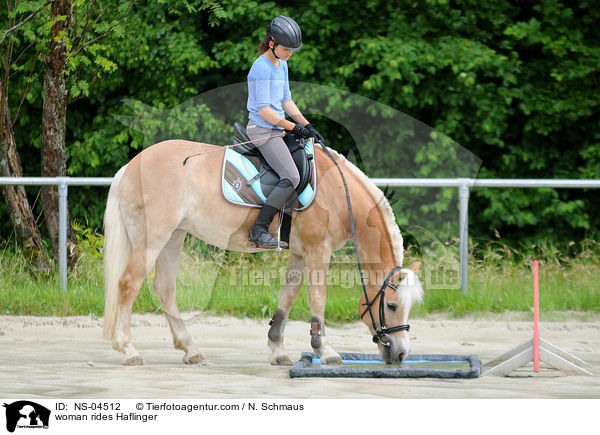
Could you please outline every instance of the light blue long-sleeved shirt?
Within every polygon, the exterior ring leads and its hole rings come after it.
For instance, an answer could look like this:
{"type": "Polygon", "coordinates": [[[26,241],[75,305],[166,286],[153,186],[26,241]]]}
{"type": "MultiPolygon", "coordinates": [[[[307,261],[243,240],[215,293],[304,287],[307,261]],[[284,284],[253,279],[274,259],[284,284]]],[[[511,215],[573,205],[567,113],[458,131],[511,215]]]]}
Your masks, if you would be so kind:
{"type": "Polygon", "coordinates": [[[286,60],[279,59],[279,67],[276,67],[266,56],[261,55],[253,64],[247,76],[248,82],[248,97],[247,108],[249,112],[249,119],[259,126],[269,128],[282,129],[281,127],[273,125],[261,117],[258,113],[259,109],[268,106],[280,116],[285,119],[285,113],[282,107],[282,102],[287,101],[291,99],[291,93],[289,88],[288,71],[288,66],[286,60]]]}

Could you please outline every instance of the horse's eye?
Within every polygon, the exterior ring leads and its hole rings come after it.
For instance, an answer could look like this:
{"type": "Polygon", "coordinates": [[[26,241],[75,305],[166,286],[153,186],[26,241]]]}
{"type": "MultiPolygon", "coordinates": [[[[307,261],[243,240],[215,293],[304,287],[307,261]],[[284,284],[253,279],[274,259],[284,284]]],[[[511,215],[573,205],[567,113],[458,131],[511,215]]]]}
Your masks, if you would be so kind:
{"type": "Polygon", "coordinates": [[[387,303],[387,308],[392,311],[395,312],[397,309],[397,304],[391,303],[387,303]]]}

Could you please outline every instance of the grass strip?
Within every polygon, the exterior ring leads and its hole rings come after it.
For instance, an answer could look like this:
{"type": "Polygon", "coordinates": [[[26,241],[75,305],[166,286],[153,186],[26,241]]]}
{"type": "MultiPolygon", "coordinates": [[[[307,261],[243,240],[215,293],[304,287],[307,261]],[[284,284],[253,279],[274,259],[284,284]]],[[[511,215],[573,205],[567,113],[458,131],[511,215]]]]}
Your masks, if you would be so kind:
{"type": "MultiPolygon", "coordinates": [[[[600,276],[600,243],[587,241],[575,247],[571,244],[565,249],[545,245],[516,251],[495,241],[471,249],[468,293],[465,297],[459,289],[426,289],[423,304],[415,305],[410,317],[417,318],[441,312],[457,318],[475,313],[512,311],[529,312],[532,308],[532,281],[531,264],[534,258],[540,259],[540,308],[542,312],[571,311],[600,313],[600,296],[598,280],[600,276]]],[[[267,252],[258,254],[243,254],[219,250],[196,240],[188,240],[185,246],[177,284],[177,300],[181,311],[203,310],[214,313],[257,318],[270,317],[276,310],[279,287],[286,271],[288,253],[267,252]]],[[[18,250],[6,246],[0,249],[0,314],[51,316],[84,315],[103,316],[104,306],[102,248],[95,235],[88,232],[78,245],[77,263],[70,268],[67,293],[58,289],[58,280],[55,272],[47,275],[34,274],[18,250]]],[[[346,249],[334,254],[327,279],[328,285],[326,316],[327,322],[340,323],[358,320],[358,302],[362,292],[356,266],[346,249]]],[[[134,312],[162,312],[161,305],[152,288],[153,272],[144,283],[134,304],[134,312]]],[[[291,319],[311,320],[307,286],[304,282],[290,315],[291,319]]],[[[417,250],[409,247],[405,264],[419,259],[417,250]]]]}

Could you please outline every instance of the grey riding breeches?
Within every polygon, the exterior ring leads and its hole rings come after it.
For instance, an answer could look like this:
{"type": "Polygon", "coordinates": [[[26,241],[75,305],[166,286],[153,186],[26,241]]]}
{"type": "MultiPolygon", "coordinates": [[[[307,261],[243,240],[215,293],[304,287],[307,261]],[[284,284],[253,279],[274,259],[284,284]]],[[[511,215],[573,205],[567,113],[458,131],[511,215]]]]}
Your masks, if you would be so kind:
{"type": "MultiPolygon", "coordinates": [[[[289,179],[293,185],[294,189],[298,186],[300,179],[299,173],[289,150],[282,137],[267,139],[252,142],[259,150],[270,167],[277,173],[281,180],[285,179],[289,179]]],[[[245,131],[251,140],[259,139],[283,133],[283,130],[267,128],[262,127],[255,124],[250,120],[245,131]]]]}

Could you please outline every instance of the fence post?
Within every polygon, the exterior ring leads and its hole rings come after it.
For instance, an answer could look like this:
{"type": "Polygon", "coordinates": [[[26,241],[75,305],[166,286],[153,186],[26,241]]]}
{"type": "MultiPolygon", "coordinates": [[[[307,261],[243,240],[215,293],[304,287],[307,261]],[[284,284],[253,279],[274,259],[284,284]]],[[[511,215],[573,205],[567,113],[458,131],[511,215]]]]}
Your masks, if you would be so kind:
{"type": "Polygon", "coordinates": [[[461,289],[464,295],[466,295],[468,290],[468,211],[469,189],[469,184],[472,180],[463,178],[459,178],[459,240],[460,262],[460,269],[461,289]]]}
{"type": "Polygon", "coordinates": [[[65,292],[67,291],[67,215],[68,177],[60,177],[57,179],[58,183],[59,229],[59,288],[65,292]]]}

